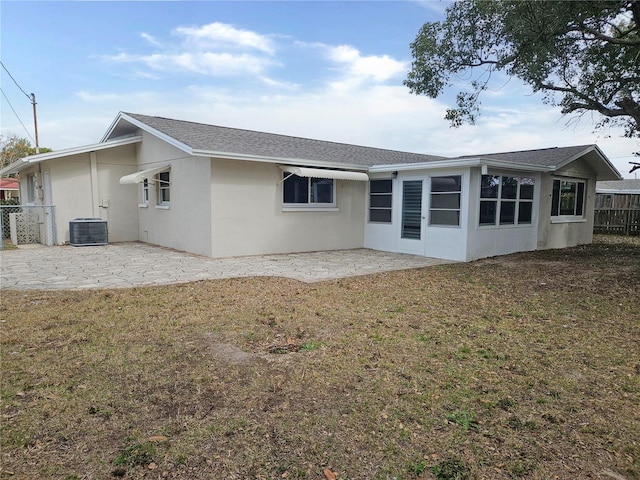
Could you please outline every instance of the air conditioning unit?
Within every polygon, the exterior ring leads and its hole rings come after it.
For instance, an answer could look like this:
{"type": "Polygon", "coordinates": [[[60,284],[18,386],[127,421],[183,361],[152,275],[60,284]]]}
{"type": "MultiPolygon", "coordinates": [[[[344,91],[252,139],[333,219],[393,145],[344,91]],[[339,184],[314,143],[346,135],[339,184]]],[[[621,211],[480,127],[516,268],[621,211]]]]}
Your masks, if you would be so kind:
{"type": "Polygon", "coordinates": [[[77,218],[69,222],[70,241],[70,245],[75,246],[104,245],[108,244],[108,237],[107,222],[99,218],[77,218]]]}

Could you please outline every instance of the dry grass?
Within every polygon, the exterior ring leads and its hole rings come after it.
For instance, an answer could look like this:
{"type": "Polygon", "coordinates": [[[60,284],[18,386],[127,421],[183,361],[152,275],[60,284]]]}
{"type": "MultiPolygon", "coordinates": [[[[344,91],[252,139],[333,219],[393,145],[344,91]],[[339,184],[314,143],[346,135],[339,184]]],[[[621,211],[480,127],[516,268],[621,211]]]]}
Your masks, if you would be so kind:
{"type": "Polygon", "coordinates": [[[325,478],[325,468],[338,474],[338,479],[482,478],[579,479],[640,479],[640,315],[640,245],[601,241],[591,246],[514,255],[475,262],[339,280],[310,285],[282,279],[260,278],[200,282],[179,286],[84,292],[4,292],[2,300],[2,478],[43,479],[169,478],[173,479],[250,478],[325,478]]]}

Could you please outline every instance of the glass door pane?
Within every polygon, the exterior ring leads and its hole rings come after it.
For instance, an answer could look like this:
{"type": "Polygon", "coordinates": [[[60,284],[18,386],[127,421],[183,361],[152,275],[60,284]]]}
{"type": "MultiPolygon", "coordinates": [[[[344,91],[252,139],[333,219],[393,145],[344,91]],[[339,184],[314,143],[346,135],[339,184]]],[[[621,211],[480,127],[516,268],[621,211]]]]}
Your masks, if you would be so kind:
{"type": "Polygon", "coordinates": [[[402,223],[401,238],[410,239],[421,239],[422,209],[422,180],[415,181],[403,181],[402,223]]]}

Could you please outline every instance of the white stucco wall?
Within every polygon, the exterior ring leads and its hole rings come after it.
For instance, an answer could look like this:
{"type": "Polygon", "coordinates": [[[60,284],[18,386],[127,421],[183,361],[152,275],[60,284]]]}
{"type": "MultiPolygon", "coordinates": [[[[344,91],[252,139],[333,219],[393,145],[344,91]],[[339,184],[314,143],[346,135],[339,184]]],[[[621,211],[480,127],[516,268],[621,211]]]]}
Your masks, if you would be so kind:
{"type": "Polygon", "coordinates": [[[535,183],[533,204],[532,221],[529,225],[510,225],[480,226],[479,219],[481,172],[480,168],[472,168],[471,172],[470,191],[469,189],[468,243],[466,259],[468,261],[488,257],[513,253],[521,251],[531,251],[536,249],[537,243],[539,202],[541,186],[540,173],[497,170],[489,170],[487,174],[496,175],[533,178],[535,183]]]}
{"type": "Polygon", "coordinates": [[[558,171],[550,174],[543,174],[542,179],[539,228],[537,248],[541,249],[554,248],[562,248],[591,243],[593,236],[593,230],[595,199],[595,174],[584,163],[577,161],[558,171]],[[566,221],[558,221],[551,218],[551,210],[553,179],[556,178],[578,179],[586,181],[586,197],[584,207],[584,218],[580,220],[566,221]]]}
{"type": "Polygon", "coordinates": [[[149,202],[146,208],[139,207],[141,185],[124,185],[120,187],[135,191],[135,205],[138,212],[138,237],[141,241],[207,256],[211,255],[211,239],[210,162],[208,158],[188,156],[182,151],[146,133],[138,149],[138,165],[136,170],[142,170],[168,164],[170,168],[170,208],[160,208],[157,204],[157,191],[155,185],[149,185],[149,202]]]}
{"type": "Polygon", "coordinates": [[[337,211],[322,211],[309,209],[305,211],[283,211],[282,172],[278,166],[274,164],[217,159],[211,159],[211,206],[212,216],[211,231],[214,257],[360,248],[364,245],[365,196],[366,182],[335,180],[336,191],[337,211]]]}
{"type": "MultiPolygon", "coordinates": [[[[366,222],[365,231],[365,247],[378,250],[404,253],[439,258],[464,261],[466,257],[467,241],[468,213],[465,207],[469,197],[469,172],[465,169],[443,169],[439,170],[430,170],[399,172],[397,178],[393,180],[392,205],[392,224],[386,224],[366,222]],[[460,226],[447,226],[429,225],[430,191],[430,176],[448,176],[451,175],[462,175],[461,211],[460,226]],[[423,180],[422,197],[422,227],[420,239],[401,239],[402,211],[402,189],[404,180],[423,180]]],[[[388,174],[371,175],[372,179],[391,178],[388,174]]]]}
{"type": "Polygon", "coordinates": [[[50,203],[55,206],[56,234],[58,244],[69,242],[69,222],[77,218],[101,218],[107,221],[109,241],[113,242],[137,240],[137,213],[133,205],[135,198],[130,192],[120,190],[118,182],[120,177],[135,170],[135,145],[127,145],[121,147],[90,153],[79,154],[44,162],[22,172],[21,177],[24,184],[29,173],[38,173],[39,181],[43,188],[43,194],[37,203],[41,204],[48,203],[46,198],[50,195],[50,203]],[[50,193],[45,191],[44,178],[48,172],[51,188],[50,193]],[[95,158],[95,170],[97,177],[92,181],[91,155],[95,158]]]}
{"type": "Polygon", "coordinates": [[[123,189],[119,182],[121,177],[135,171],[136,144],[123,147],[96,152],[96,157],[98,177],[98,191],[93,200],[98,202],[97,216],[107,221],[110,242],[134,241],[138,239],[138,224],[136,203],[137,199],[136,192],[131,189],[123,189]]]}

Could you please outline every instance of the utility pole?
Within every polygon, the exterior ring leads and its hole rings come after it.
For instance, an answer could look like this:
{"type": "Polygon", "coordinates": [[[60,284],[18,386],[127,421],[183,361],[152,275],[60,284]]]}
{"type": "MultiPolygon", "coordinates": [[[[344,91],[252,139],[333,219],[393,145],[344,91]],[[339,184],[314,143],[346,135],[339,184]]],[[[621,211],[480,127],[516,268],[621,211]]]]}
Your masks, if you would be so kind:
{"type": "Polygon", "coordinates": [[[39,152],[38,128],[37,125],[36,103],[36,98],[34,93],[31,93],[31,97],[33,108],[34,123],[35,135],[35,153],[38,154],[39,152]]]}

